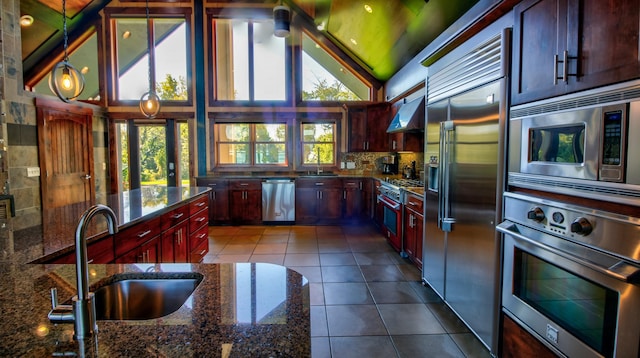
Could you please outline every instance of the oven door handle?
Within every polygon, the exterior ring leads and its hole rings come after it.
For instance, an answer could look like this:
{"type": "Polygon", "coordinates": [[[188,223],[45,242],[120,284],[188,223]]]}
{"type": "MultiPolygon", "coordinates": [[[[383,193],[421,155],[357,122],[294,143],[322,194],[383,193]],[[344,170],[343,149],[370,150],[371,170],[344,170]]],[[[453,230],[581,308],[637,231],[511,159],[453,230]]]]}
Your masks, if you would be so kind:
{"type": "MultiPolygon", "coordinates": [[[[505,221],[495,227],[500,232],[506,234],[532,245],[587,267],[613,278],[627,283],[636,284],[640,283],[640,268],[620,260],[616,263],[607,267],[591,261],[585,260],[562,250],[557,249],[521,234],[518,230],[517,225],[509,221],[505,221]]],[[[593,250],[592,251],[597,253],[597,251],[593,250]]]]}
{"type": "Polygon", "coordinates": [[[378,195],[377,197],[378,201],[389,207],[394,210],[399,210],[401,205],[400,203],[396,203],[391,201],[387,199],[383,196],[382,195],[378,195]]]}

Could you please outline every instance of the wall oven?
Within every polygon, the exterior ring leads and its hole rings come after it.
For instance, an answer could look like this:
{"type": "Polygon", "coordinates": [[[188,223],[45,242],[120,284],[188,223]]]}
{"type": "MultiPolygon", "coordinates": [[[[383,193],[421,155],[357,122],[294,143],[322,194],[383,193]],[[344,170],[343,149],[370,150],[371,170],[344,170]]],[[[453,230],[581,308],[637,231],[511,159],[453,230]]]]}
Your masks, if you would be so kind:
{"type": "Polygon", "coordinates": [[[638,248],[640,244],[640,219],[512,193],[505,193],[505,220],[496,228],[504,234],[504,262],[502,300],[503,311],[558,354],[570,357],[638,357],[640,353],[640,264],[638,248]]]}

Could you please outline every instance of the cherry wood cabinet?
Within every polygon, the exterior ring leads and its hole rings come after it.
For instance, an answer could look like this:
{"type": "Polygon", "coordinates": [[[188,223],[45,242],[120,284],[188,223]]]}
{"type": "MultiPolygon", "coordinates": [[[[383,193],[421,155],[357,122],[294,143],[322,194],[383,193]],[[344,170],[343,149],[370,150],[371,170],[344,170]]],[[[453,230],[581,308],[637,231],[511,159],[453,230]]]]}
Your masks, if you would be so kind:
{"type": "Polygon", "coordinates": [[[342,179],[336,178],[298,178],[296,181],[296,193],[295,197],[296,207],[296,223],[307,224],[330,223],[336,223],[342,218],[342,206],[343,196],[342,179]]]}
{"type": "Polygon", "coordinates": [[[390,123],[391,118],[390,111],[390,104],[385,102],[366,105],[356,105],[348,107],[348,117],[349,121],[348,130],[348,148],[350,152],[382,152],[390,150],[389,145],[388,135],[386,131],[390,123]]]}
{"type": "Polygon", "coordinates": [[[210,187],[211,191],[209,193],[209,224],[212,225],[228,222],[230,220],[229,197],[229,183],[227,179],[207,178],[197,178],[196,182],[198,186],[210,187]]]}
{"type": "Polygon", "coordinates": [[[262,181],[259,179],[243,179],[231,181],[229,186],[230,190],[230,214],[232,223],[237,224],[256,224],[262,222],[262,181]]]}
{"type": "Polygon", "coordinates": [[[161,236],[157,235],[145,242],[115,259],[115,263],[156,263],[161,261],[159,261],[161,250],[161,242],[160,237],[161,236]]]}
{"type": "Polygon", "coordinates": [[[501,357],[506,358],[532,357],[541,358],[556,358],[557,355],[528,332],[521,327],[507,315],[502,312],[502,328],[501,351],[501,357]]]}
{"type": "MultiPolygon", "coordinates": [[[[150,240],[159,238],[161,234],[161,217],[156,217],[151,219],[141,222],[122,230],[115,234],[115,254],[117,263],[125,262],[127,261],[118,260],[123,257],[130,257],[129,252],[138,249],[150,240]]],[[[141,262],[136,260],[135,262],[141,262]]]]}
{"type": "Polygon", "coordinates": [[[599,0],[525,0],[514,7],[515,20],[513,37],[512,66],[513,70],[512,91],[512,104],[519,104],[638,78],[640,74],[640,49],[639,45],[640,23],[640,3],[636,0],[603,1],[599,0]]]}
{"type": "Polygon", "coordinates": [[[374,206],[375,198],[374,183],[373,185],[374,180],[371,178],[362,178],[362,193],[363,197],[362,210],[362,218],[366,220],[371,220],[374,216],[374,206]]]}
{"type": "Polygon", "coordinates": [[[403,235],[404,242],[403,244],[405,253],[407,254],[409,258],[418,268],[422,269],[422,256],[423,234],[423,222],[424,218],[423,213],[423,199],[417,195],[413,194],[407,194],[407,199],[404,208],[404,237],[403,235]]]}
{"type": "Polygon", "coordinates": [[[168,228],[162,232],[161,258],[161,262],[170,263],[184,263],[189,262],[189,245],[188,241],[189,237],[189,220],[182,220],[181,222],[168,228]]]}
{"type": "Polygon", "coordinates": [[[189,203],[189,208],[190,218],[188,223],[189,225],[189,232],[188,255],[190,262],[200,262],[204,256],[208,251],[208,220],[210,212],[208,204],[209,202],[209,198],[205,196],[189,203]]]}
{"type": "Polygon", "coordinates": [[[389,142],[390,140],[389,149],[391,151],[401,151],[424,152],[424,132],[399,132],[389,134],[389,142]]]}
{"type": "Polygon", "coordinates": [[[343,181],[343,201],[344,199],[343,208],[344,213],[343,215],[343,219],[348,220],[359,220],[363,215],[363,203],[364,199],[363,190],[363,179],[353,179],[345,178],[343,181]]]}
{"type": "MultiPolygon", "coordinates": [[[[114,249],[114,235],[109,235],[105,237],[87,244],[87,259],[89,263],[102,264],[106,264],[113,263],[115,258],[114,249]]],[[[46,263],[57,264],[76,264],[76,258],[75,251],[71,251],[71,252],[48,261],[46,263]]]]}

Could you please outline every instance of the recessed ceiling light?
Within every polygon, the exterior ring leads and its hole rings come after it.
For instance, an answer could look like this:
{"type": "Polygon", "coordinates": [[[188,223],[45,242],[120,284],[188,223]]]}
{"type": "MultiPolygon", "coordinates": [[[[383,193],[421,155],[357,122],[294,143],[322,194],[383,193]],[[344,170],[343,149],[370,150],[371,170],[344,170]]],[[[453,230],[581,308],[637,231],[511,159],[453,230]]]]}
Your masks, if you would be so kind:
{"type": "Polygon", "coordinates": [[[89,68],[86,66],[85,66],[81,69],[81,73],[84,75],[88,73],[89,72],[89,68]]]}
{"type": "Polygon", "coordinates": [[[373,11],[372,7],[370,5],[366,4],[364,6],[365,11],[369,13],[372,13],[373,11]]]}
{"type": "Polygon", "coordinates": [[[128,31],[124,31],[122,35],[123,40],[124,39],[128,39],[131,35],[131,32],[127,30],[128,31]]]}
{"type": "Polygon", "coordinates": [[[358,44],[356,40],[352,38],[351,37],[350,41],[353,45],[357,45],[358,44]]]}
{"type": "Polygon", "coordinates": [[[31,15],[26,14],[21,16],[19,21],[21,26],[26,27],[33,25],[34,19],[31,15]]]}

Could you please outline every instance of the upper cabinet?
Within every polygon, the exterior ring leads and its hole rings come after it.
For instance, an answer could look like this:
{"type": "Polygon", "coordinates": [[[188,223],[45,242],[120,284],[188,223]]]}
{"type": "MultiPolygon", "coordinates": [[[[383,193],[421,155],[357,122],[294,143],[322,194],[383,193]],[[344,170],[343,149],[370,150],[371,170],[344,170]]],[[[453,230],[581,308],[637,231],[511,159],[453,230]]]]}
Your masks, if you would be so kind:
{"type": "Polygon", "coordinates": [[[348,113],[349,121],[348,132],[348,148],[350,152],[384,152],[390,150],[389,145],[388,135],[386,131],[390,123],[391,117],[391,109],[389,103],[375,103],[377,104],[348,106],[348,113]]]}
{"type": "Polygon", "coordinates": [[[604,1],[600,0],[524,0],[514,8],[515,20],[514,28],[512,104],[519,104],[628,80],[640,77],[640,57],[639,44],[640,20],[640,2],[633,0],[604,1]]]}

